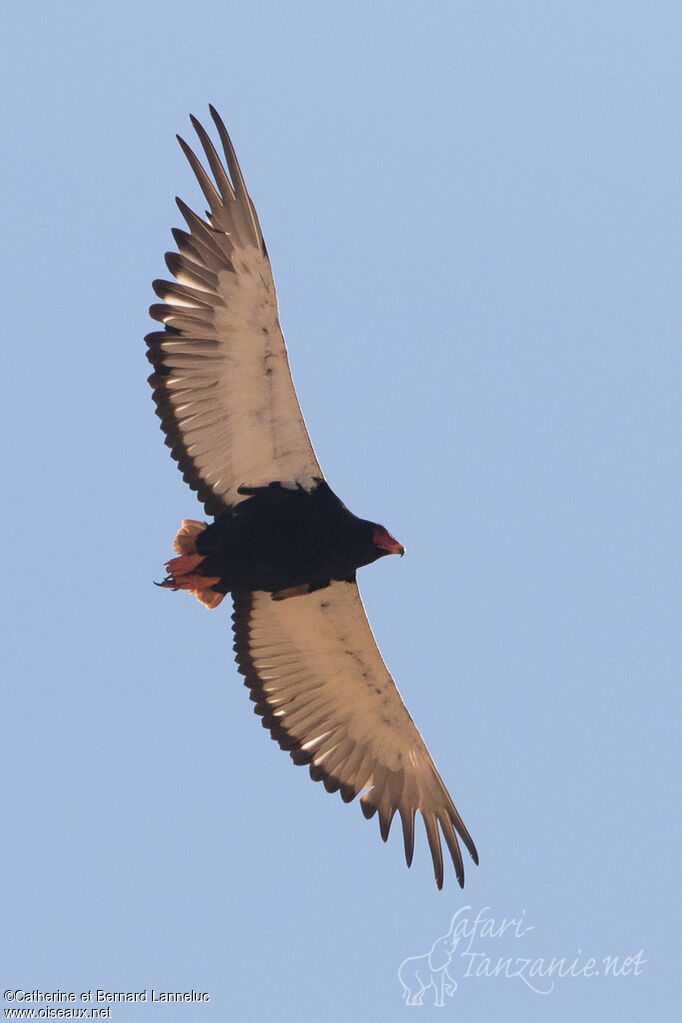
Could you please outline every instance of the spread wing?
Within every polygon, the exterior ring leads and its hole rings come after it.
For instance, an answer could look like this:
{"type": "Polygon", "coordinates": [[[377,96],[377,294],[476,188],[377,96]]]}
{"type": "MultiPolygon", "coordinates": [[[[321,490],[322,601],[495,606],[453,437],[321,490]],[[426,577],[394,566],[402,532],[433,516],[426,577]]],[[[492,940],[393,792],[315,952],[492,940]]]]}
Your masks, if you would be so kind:
{"type": "Polygon", "coordinates": [[[264,725],[298,765],[308,763],[313,780],[322,780],[330,793],[339,790],[345,802],[361,794],[361,808],[368,819],[378,812],[382,839],[386,842],[393,817],[397,811],[402,819],[406,860],[411,865],[414,845],[414,821],[417,810],[422,813],[439,889],[443,882],[443,858],[438,825],[450,850],[459,883],[463,886],[464,872],[456,832],[477,863],[476,848],[385,665],[375,641],[355,582],[334,582],[325,589],[280,600],[263,591],[234,593],[234,626],[236,659],[264,725]]]}
{"type": "Polygon", "coordinates": [[[189,486],[197,491],[209,514],[218,516],[244,499],[236,492],[241,485],[262,486],[272,481],[299,482],[307,489],[323,476],[308,435],[292,381],[284,339],[279,322],[275,288],[270,263],[254,207],[247,192],[229,136],[215,109],[210,108],[221,141],[230,177],[203,127],[193,118],[214,182],[185,141],[179,139],[211,210],[204,221],[178,199],[177,203],[190,229],[173,231],[179,252],[166,254],[167,266],[178,282],[155,281],[153,286],[162,303],[151,306],[150,316],[165,324],[165,330],[147,335],[148,357],[156,371],[149,377],[166,441],[189,486]]]}

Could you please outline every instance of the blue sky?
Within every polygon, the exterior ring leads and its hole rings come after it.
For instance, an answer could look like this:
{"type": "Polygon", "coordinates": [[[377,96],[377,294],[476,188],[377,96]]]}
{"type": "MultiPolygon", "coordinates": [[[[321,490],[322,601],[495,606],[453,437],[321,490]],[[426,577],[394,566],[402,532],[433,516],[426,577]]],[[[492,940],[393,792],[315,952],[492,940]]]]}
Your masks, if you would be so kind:
{"type": "Polygon", "coordinates": [[[6,783],[1,971],[4,989],[208,991],[208,1004],[113,1006],[117,1021],[403,1020],[433,1016],[433,987],[419,1009],[403,1003],[397,969],[405,958],[425,954],[456,918],[524,919],[518,932],[461,934],[448,970],[459,985],[440,1015],[484,1021],[665,1018],[678,974],[679,521],[680,243],[680,6],[673,2],[279,3],[24,4],[5,13],[1,60],[4,284],[5,666],[2,756],[6,783]],[[310,781],[261,729],[233,662],[227,608],[209,614],[192,599],[154,589],[181,519],[201,512],[165,450],[149,393],[144,345],[153,278],[164,274],[177,193],[199,210],[204,204],[173,135],[190,136],[189,111],[206,120],[209,101],[219,108],[233,137],[271,254],[295,381],[310,433],[330,484],[357,514],[384,522],[409,552],[360,572],[361,589],[383,654],[481,852],[461,893],[451,871],[437,893],[422,832],[410,872],[396,832],[384,848],[375,823],[310,781]],[[466,976],[486,958],[552,960],[578,963],[548,994],[538,994],[519,976],[466,976]],[[604,976],[603,957],[636,957],[624,976],[604,976]]]}

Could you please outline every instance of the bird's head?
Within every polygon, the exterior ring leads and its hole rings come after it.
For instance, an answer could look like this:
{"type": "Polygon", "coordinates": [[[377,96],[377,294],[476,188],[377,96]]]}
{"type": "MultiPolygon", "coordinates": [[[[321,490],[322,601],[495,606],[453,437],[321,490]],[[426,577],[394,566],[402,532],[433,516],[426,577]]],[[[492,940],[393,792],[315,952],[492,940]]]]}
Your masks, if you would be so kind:
{"type": "Polygon", "coordinates": [[[373,544],[381,550],[379,556],[386,554],[398,554],[402,557],[405,553],[405,549],[388,531],[384,526],[377,524],[373,524],[372,540],[373,544]]]}

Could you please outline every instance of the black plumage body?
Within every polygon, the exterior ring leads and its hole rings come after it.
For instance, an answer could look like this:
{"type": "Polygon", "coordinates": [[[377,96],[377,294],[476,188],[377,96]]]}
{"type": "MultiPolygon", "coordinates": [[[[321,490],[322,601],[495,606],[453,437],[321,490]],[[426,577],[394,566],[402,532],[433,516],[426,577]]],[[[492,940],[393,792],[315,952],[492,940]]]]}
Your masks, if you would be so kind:
{"type": "Polygon", "coordinates": [[[250,495],[233,509],[219,517],[196,537],[196,552],[204,557],[200,570],[203,575],[221,578],[212,588],[223,593],[242,590],[279,592],[303,586],[313,590],[326,586],[333,580],[354,581],[356,568],[370,563],[390,552],[377,546],[372,537],[378,525],[352,515],[324,481],[319,481],[312,490],[288,487],[276,482],[262,488],[240,488],[240,493],[250,495]]]}

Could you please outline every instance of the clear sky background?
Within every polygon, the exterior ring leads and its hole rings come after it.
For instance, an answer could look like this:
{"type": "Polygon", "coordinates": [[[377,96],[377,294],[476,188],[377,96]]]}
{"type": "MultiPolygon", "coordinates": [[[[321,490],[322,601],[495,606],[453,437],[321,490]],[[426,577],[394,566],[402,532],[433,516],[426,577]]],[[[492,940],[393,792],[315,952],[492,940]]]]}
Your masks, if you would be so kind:
{"type": "Polygon", "coordinates": [[[432,987],[422,1008],[405,1007],[397,972],[403,959],[427,952],[455,915],[524,919],[521,935],[462,937],[449,968],[459,987],[438,1016],[484,1022],[666,1019],[679,977],[679,459],[682,11],[677,1],[537,0],[533,2],[117,2],[14,4],[3,15],[1,54],[3,313],[4,619],[2,988],[206,991],[212,1000],[202,1006],[113,1006],[116,1023],[296,1020],[303,1023],[434,1018],[432,987]],[[406,868],[397,827],[384,847],[376,823],[311,781],[262,730],[233,662],[228,607],[209,613],[192,598],[155,589],[181,519],[202,513],[165,449],[150,397],[143,341],[153,278],[164,274],[177,193],[201,211],[204,202],[173,136],[190,135],[189,111],[206,121],[209,101],[219,108],[233,137],[269,246],[299,399],[328,481],[355,513],[384,522],[409,552],[360,572],[361,589],[383,654],[481,853],[461,893],[450,869],[438,894],[421,827],[413,869],[406,868]],[[544,996],[516,977],[466,977],[485,959],[578,961],[544,996]],[[604,956],[634,957],[625,976],[604,976],[604,956]]]}

